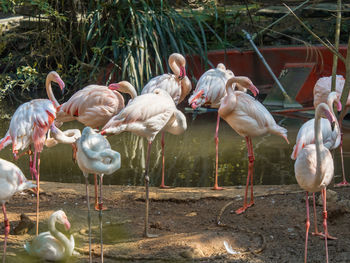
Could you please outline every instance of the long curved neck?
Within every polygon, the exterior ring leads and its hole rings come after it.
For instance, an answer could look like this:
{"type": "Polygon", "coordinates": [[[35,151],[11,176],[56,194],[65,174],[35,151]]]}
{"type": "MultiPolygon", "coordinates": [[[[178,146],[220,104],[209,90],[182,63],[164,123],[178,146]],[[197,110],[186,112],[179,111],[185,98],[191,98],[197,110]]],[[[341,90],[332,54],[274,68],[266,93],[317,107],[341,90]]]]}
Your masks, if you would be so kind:
{"type": "Polygon", "coordinates": [[[234,90],[235,91],[237,87],[237,85],[232,86],[234,85],[232,84],[236,84],[238,82],[238,78],[234,77],[230,78],[228,81],[227,79],[226,86],[226,93],[230,95],[233,94],[234,90]]]}
{"type": "Polygon", "coordinates": [[[62,243],[65,249],[65,256],[71,256],[73,252],[74,248],[71,243],[69,239],[63,234],[57,230],[55,226],[56,219],[55,217],[51,217],[49,221],[49,230],[52,236],[53,236],[62,243]]]}
{"type": "Polygon", "coordinates": [[[126,81],[121,81],[120,83],[119,81],[120,89],[119,87],[118,91],[129,94],[131,97],[131,99],[134,99],[137,95],[137,93],[135,87],[128,82],[126,81]]]}
{"type": "Polygon", "coordinates": [[[46,91],[49,98],[53,103],[56,108],[60,106],[60,105],[54,95],[52,90],[51,83],[53,80],[53,74],[49,73],[47,76],[46,81],[46,91]]]}
{"type": "Polygon", "coordinates": [[[179,58],[180,54],[172,54],[169,58],[169,65],[171,69],[176,77],[179,77],[180,73],[181,73],[179,63],[179,58]]]}
{"type": "Polygon", "coordinates": [[[316,108],[315,123],[314,129],[315,135],[316,156],[317,163],[316,168],[316,176],[317,184],[320,185],[323,179],[322,172],[323,170],[322,153],[324,151],[325,147],[323,143],[322,133],[321,128],[321,118],[320,113],[321,107],[316,108]]]}

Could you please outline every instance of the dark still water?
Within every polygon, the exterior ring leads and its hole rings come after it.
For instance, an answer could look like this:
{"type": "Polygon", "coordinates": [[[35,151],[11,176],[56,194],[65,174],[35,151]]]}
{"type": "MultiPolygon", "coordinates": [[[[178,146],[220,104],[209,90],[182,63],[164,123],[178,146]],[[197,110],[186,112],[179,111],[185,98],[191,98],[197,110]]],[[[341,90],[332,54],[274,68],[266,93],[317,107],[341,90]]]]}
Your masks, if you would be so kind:
{"type": "MultiPolygon", "coordinates": [[[[191,114],[186,114],[188,125],[187,131],[179,136],[165,134],[165,184],[172,186],[213,186],[215,171],[215,138],[216,112],[198,115],[194,121],[191,114]]],[[[274,116],[277,122],[288,129],[289,146],[281,137],[269,135],[253,139],[255,158],[254,180],[255,184],[291,184],[296,183],[294,175],[294,162],[290,158],[297,132],[303,121],[298,119],[290,119],[278,116],[274,116]]],[[[219,185],[225,186],[238,185],[244,185],[246,181],[248,161],[245,139],[237,134],[221,119],[219,134],[219,185]]],[[[108,137],[113,149],[121,153],[122,161],[121,169],[113,174],[104,176],[104,184],[139,185],[143,185],[142,173],[145,166],[145,157],[147,146],[147,140],[127,132],[121,134],[108,137]]],[[[72,160],[72,150],[70,145],[59,145],[52,148],[44,148],[41,157],[40,180],[74,183],[84,183],[84,178],[78,167],[72,160]]],[[[161,180],[161,135],[158,134],[152,145],[150,169],[151,185],[158,186],[161,180]]],[[[29,179],[29,160],[27,154],[15,162],[29,179]]],[[[344,144],[346,170],[350,168],[348,149],[350,149],[350,138],[345,131],[344,144]]],[[[0,158],[13,161],[11,147],[9,146],[0,152],[0,158]]],[[[339,152],[335,153],[336,165],[336,181],[340,181],[339,177],[341,173],[340,165],[339,152]]],[[[63,124],[62,129],[76,128],[83,129],[82,125],[76,122],[63,124]]],[[[9,122],[3,120],[1,125],[0,136],[4,136],[8,128],[9,122]]]]}

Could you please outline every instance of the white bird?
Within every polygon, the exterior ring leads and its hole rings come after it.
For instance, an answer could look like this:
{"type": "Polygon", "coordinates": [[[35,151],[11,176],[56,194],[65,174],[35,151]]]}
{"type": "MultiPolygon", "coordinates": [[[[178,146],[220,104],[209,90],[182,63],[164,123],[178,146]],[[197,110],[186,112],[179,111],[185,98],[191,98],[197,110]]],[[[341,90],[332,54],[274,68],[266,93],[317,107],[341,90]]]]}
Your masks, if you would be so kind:
{"type": "MultiPolygon", "coordinates": [[[[291,156],[291,159],[295,160],[300,152],[306,145],[310,144],[314,144],[315,140],[314,126],[315,122],[315,118],[313,118],[304,123],[299,130],[296,140],[296,143],[293,148],[293,152],[291,156]]],[[[339,125],[336,120],[334,130],[331,126],[328,120],[321,118],[322,126],[321,124],[322,129],[322,133],[323,143],[326,148],[331,149],[336,149],[340,145],[341,139],[341,135],[339,125]]],[[[341,104],[336,92],[331,92],[328,96],[327,103],[328,107],[334,116],[333,105],[336,102],[338,112],[341,111],[341,104]]]]}
{"type": "MultiPolygon", "coordinates": [[[[221,99],[226,95],[226,91],[225,86],[228,79],[234,76],[231,70],[227,70],[224,64],[219,63],[215,69],[211,69],[205,72],[200,78],[193,93],[188,100],[188,104],[189,103],[193,109],[195,109],[203,105],[205,106],[209,106],[212,108],[219,108],[221,99]]],[[[218,147],[219,139],[218,135],[220,119],[219,113],[217,116],[217,120],[215,136],[216,152],[215,180],[213,190],[222,190],[223,188],[218,186],[218,147]]]]}
{"type": "MultiPolygon", "coordinates": [[[[141,94],[152,93],[156,89],[161,89],[167,91],[174,101],[176,105],[180,104],[190,92],[192,88],[191,83],[189,79],[186,75],[186,69],[185,71],[186,62],[185,58],[180,54],[176,53],[172,53],[169,57],[168,63],[174,74],[164,74],[153,78],[146,84],[141,93],[141,94]]],[[[165,146],[164,137],[164,133],[162,132],[161,144],[162,146],[162,178],[160,188],[168,188],[164,182],[164,172],[165,174],[164,165],[164,144],[165,146]]]]}
{"type": "Polygon", "coordinates": [[[52,213],[48,221],[49,231],[41,233],[37,236],[29,243],[27,242],[24,246],[25,250],[32,256],[38,257],[46,261],[60,261],[68,258],[73,255],[74,251],[75,243],[73,235],[71,235],[69,240],[64,234],[57,230],[55,226],[56,222],[65,226],[66,230],[70,230],[70,223],[67,218],[66,214],[61,210],[59,210],[53,213],[52,213]]]}
{"type": "MultiPolygon", "coordinates": [[[[92,261],[91,248],[91,221],[89,197],[88,186],[88,174],[100,174],[100,201],[99,205],[102,207],[102,191],[103,175],[106,174],[108,175],[113,173],[121,167],[121,161],[120,154],[117,152],[112,150],[108,140],[103,136],[97,133],[91,127],[84,127],[81,138],[77,140],[76,145],[77,149],[76,156],[77,164],[84,174],[86,185],[86,194],[88,210],[89,243],[89,260],[92,261]]],[[[102,228],[102,209],[99,209],[100,236],[101,248],[101,260],[103,263],[103,251],[102,228]]]]}
{"type": "Polygon", "coordinates": [[[254,137],[264,135],[270,133],[278,135],[284,138],[289,144],[287,137],[287,130],[281,126],[277,125],[271,114],[268,111],[262,104],[251,96],[241,91],[235,91],[236,85],[250,89],[254,93],[258,93],[258,91],[249,78],[245,77],[232,77],[227,81],[226,88],[227,95],[222,100],[218,113],[238,134],[246,139],[249,163],[248,168],[248,173],[243,207],[239,208],[236,212],[238,214],[245,212],[245,210],[254,204],[253,193],[253,176],[254,160],[255,160],[251,138],[254,137]],[[249,181],[251,185],[251,194],[250,203],[247,205],[247,196],[249,181]]]}
{"type": "Polygon", "coordinates": [[[144,237],[154,237],[148,233],[148,217],[149,195],[149,178],[148,174],[151,145],[156,135],[160,132],[168,132],[175,135],[183,133],[187,128],[186,118],[182,112],[178,110],[172,98],[166,91],[159,89],[155,89],[153,93],[149,93],[138,96],[132,101],[117,115],[110,119],[110,120],[103,128],[101,134],[118,134],[125,131],[131,132],[148,139],[148,145],[144,178],[145,179],[146,201],[145,218],[144,237]]]}
{"type": "Polygon", "coordinates": [[[4,216],[4,223],[5,229],[4,227],[5,232],[3,262],[5,262],[6,255],[6,251],[8,235],[10,231],[10,224],[7,216],[5,203],[17,192],[36,187],[36,185],[26,179],[24,175],[20,169],[14,164],[6,160],[0,159],[0,198],[2,205],[2,209],[4,216]]]}
{"type": "Polygon", "coordinates": [[[47,133],[56,117],[56,106],[58,103],[53,94],[51,86],[51,82],[56,82],[60,87],[63,92],[65,84],[64,84],[57,72],[52,71],[47,75],[46,82],[46,89],[50,100],[46,99],[34,99],[19,106],[13,115],[11,119],[9,128],[5,136],[0,141],[0,150],[12,143],[12,149],[15,159],[19,159],[18,151],[29,148],[30,162],[30,173],[35,176],[37,183],[37,202],[36,225],[36,234],[38,234],[39,218],[39,204],[40,182],[39,167],[40,169],[40,154],[43,149],[47,133]],[[34,144],[34,161],[32,161],[31,144],[34,144]]]}
{"type": "Polygon", "coordinates": [[[330,123],[335,123],[335,118],[329,110],[329,107],[324,103],[320,103],[317,107],[315,113],[315,123],[314,127],[315,139],[315,144],[309,144],[302,149],[298,155],[294,166],[296,179],[300,187],[306,191],[306,206],[307,214],[305,248],[305,254],[304,261],[307,262],[307,251],[308,233],[310,224],[309,215],[309,209],[308,192],[316,192],[321,191],[323,203],[323,218],[324,234],[320,233],[315,233],[324,236],[326,249],[326,262],[328,263],[328,257],[327,238],[335,239],[328,234],[327,221],[326,198],[326,188],[332,180],[334,173],[334,168],[333,159],[331,153],[323,144],[322,131],[322,127],[321,117],[327,118],[330,123]]]}
{"type": "MultiPolygon", "coordinates": [[[[317,80],[313,90],[314,100],[314,106],[315,110],[320,103],[326,103],[328,96],[331,92],[332,76],[324,77],[317,80]]],[[[342,168],[342,174],[343,180],[339,183],[334,186],[348,186],[349,184],[346,179],[345,174],[344,162],[342,144],[342,122],[350,106],[350,94],[348,94],[347,100],[344,108],[341,113],[339,117],[339,126],[341,138],[339,147],[340,151],[341,162],[342,168]]],[[[344,87],[345,81],[344,77],[341,75],[336,75],[335,90],[337,94],[338,99],[340,99],[344,87]]]]}

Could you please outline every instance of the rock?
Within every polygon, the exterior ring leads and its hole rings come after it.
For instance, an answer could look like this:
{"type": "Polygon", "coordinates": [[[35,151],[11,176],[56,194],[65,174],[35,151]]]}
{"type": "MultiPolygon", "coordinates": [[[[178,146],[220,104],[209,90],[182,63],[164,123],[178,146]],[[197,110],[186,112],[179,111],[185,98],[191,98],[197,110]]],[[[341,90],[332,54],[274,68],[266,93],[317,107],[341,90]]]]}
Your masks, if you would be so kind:
{"type": "Polygon", "coordinates": [[[185,215],[187,217],[192,217],[197,216],[197,213],[196,212],[192,212],[185,215]]]}
{"type": "MultiPolygon", "coordinates": [[[[326,195],[327,203],[335,203],[338,199],[338,193],[332,190],[328,189],[327,190],[326,195]]],[[[322,195],[319,195],[319,198],[317,200],[317,205],[318,205],[322,206],[323,204],[322,199],[322,195]]]]}
{"type": "Polygon", "coordinates": [[[25,234],[34,227],[35,223],[26,215],[22,213],[20,216],[20,221],[18,225],[13,230],[15,235],[23,235],[25,234]]]}
{"type": "Polygon", "coordinates": [[[200,258],[204,257],[204,254],[202,250],[198,247],[194,248],[190,248],[185,250],[181,252],[180,253],[181,256],[185,258],[192,259],[196,258],[200,258]]]}

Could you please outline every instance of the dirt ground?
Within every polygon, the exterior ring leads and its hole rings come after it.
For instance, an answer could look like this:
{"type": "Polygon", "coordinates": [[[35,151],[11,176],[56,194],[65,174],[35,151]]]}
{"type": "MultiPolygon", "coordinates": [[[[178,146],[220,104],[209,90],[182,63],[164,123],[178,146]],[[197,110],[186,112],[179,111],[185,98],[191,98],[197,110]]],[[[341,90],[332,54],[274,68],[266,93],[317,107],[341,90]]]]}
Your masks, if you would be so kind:
{"type": "MultiPolygon", "coordinates": [[[[256,198],[255,205],[241,215],[236,215],[233,211],[242,205],[242,197],[245,190],[241,187],[228,187],[221,191],[214,191],[209,188],[175,188],[164,190],[157,188],[151,188],[150,219],[150,232],[160,236],[156,238],[146,239],[142,237],[144,222],[144,187],[104,186],[104,203],[109,209],[103,212],[103,224],[104,254],[105,262],[255,262],[302,262],[304,253],[305,219],[305,195],[296,184],[289,186],[256,186],[254,190],[256,198]],[[227,252],[224,246],[224,240],[238,253],[233,256],[227,252]],[[221,225],[217,224],[218,217],[221,225]]],[[[75,237],[76,249],[81,256],[69,258],[68,262],[88,262],[87,210],[84,185],[43,182],[41,195],[40,232],[47,231],[47,219],[54,210],[64,209],[72,225],[70,232],[75,237]]],[[[350,188],[336,188],[337,197],[328,203],[329,233],[339,239],[328,241],[330,262],[350,262],[350,230],[349,226],[350,198],[350,188]]],[[[7,209],[11,223],[11,233],[8,244],[7,262],[41,262],[34,258],[28,257],[22,245],[33,238],[35,234],[34,228],[24,235],[13,235],[13,228],[18,225],[20,214],[24,213],[35,221],[35,195],[27,192],[23,194],[16,194],[7,205],[7,209]]],[[[325,262],[325,253],[324,240],[310,234],[308,262],[325,262]]],[[[93,227],[92,237],[94,262],[100,262],[99,254],[100,248],[99,243],[98,212],[93,211],[92,223],[93,227]]],[[[322,229],[321,216],[322,207],[317,205],[319,229],[322,229]]],[[[3,223],[0,224],[0,230],[3,234],[3,223]]],[[[94,191],[90,185],[91,196],[94,191]]],[[[313,223],[309,230],[313,232],[313,223]]]]}

